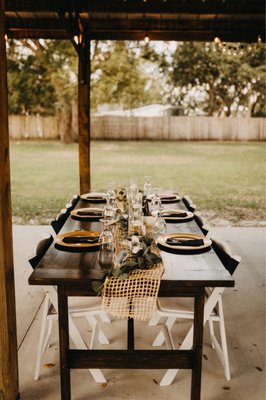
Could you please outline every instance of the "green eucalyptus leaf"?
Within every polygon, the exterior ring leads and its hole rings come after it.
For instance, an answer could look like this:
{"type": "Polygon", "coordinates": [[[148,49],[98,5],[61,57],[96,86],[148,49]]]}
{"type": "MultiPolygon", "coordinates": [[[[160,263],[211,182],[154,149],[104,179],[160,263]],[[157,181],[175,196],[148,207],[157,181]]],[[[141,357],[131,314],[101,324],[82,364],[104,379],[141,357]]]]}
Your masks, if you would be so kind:
{"type": "Polygon", "coordinates": [[[124,273],[120,275],[119,274],[119,279],[124,280],[128,278],[129,274],[128,273],[124,273]]]}
{"type": "Polygon", "coordinates": [[[117,277],[121,274],[121,268],[114,268],[112,271],[112,276],[117,277]]]}
{"type": "Polygon", "coordinates": [[[103,287],[103,283],[100,281],[92,281],[91,285],[94,292],[98,294],[100,294],[103,287]]]}
{"type": "Polygon", "coordinates": [[[123,265],[127,268],[137,267],[138,264],[137,261],[129,261],[127,262],[123,265]]]}

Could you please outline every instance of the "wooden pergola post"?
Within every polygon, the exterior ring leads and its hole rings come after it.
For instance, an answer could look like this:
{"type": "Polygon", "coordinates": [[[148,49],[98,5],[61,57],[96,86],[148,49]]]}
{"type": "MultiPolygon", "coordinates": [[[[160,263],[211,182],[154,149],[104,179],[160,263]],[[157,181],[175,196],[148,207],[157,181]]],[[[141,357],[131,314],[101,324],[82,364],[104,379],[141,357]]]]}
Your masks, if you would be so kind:
{"type": "Polygon", "coordinates": [[[9,149],[8,115],[7,86],[7,71],[6,58],[4,8],[4,0],[0,0],[0,99],[0,158],[1,162],[0,175],[0,399],[14,400],[18,398],[19,389],[18,380],[17,338],[16,325],[15,295],[14,282],[13,250],[12,229],[11,198],[10,164],[9,149]]]}
{"type": "Polygon", "coordinates": [[[78,87],[78,120],[79,142],[79,162],[80,184],[80,194],[88,192],[91,188],[90,173],[90,41],[85,33],[81,45],[81,51],[79,55],[78,87]]]}

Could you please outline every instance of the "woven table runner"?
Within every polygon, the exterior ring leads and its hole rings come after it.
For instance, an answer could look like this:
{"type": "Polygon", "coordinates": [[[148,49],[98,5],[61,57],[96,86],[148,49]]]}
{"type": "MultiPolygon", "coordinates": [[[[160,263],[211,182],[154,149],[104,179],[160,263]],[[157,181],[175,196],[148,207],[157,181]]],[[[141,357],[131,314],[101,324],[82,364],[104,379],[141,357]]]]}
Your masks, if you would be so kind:
{"type": "MultiPolygon", "coordinates": [[[[102,292],[102,308],[117,318],[123,319],[128,317],[138,320],[147,320],[152,317],[156,309],[156,302],[160,284],[160,280],[164,270],[163,264],[159,263],[148,269],[143,270],[141,269],[133,270],[126,279],[122,279],[115,277],[108,277],[106,278],[102,292]]],[[[123,239],[125,236],[125,232],[122,226],[119,223],[116,228],[115,236],[116,252],[119,253],[123,248],[123,239]]],[[[151,247],[153,253],[159,254],[159,250],[155,244],[151,247]]]]}

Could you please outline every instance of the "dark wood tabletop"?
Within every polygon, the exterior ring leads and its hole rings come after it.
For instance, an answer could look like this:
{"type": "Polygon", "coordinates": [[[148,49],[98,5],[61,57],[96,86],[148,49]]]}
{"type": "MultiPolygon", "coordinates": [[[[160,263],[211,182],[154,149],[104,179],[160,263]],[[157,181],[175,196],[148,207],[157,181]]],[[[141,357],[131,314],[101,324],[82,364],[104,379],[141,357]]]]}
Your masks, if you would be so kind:
{"type": "MultiPolygon", "coordinates": [[[[234,281],[232,277],[222,264],[213,249],[203,254],[188,255],[172,254],[161,251],[162,256],[165,269],[161,282],[160,291],[160,296],[174,296],[176,288],[184,287],[199,286],[204,287],[209,286],[214,287],[218,286],[227,287],[234,287],[234,281]]],[[[95,294],[90,288],[91,281],[103,278],[103,272],[98,262],[98,251],[75,253],[69,251],[65,251],[56,248],[53,242],[35,270],[32,273],[29,278],[29,285],[57,285],[69,283],[74,286],[81,285],[86,286],[86,291],[91,295],[95,294]]],[[[78,230],[102,231],[103,227],[103,223],[99,221],[81,221],[74,219],[70,216],[59,233],[78,230]]],[[[180,232],[201,233],[200,229],[194,220],[189,222],[179,223],[171,223],[167,224],[168,232],[180,232]]],[[[97,204],[89,203],[80,199],[75,208],[97,207],[103,207],[105,204],[97,204]]],[[[176,203],[167,204],[167,208],[171,208],[186,209],[184,202],[180,201],[176,203]]]]}

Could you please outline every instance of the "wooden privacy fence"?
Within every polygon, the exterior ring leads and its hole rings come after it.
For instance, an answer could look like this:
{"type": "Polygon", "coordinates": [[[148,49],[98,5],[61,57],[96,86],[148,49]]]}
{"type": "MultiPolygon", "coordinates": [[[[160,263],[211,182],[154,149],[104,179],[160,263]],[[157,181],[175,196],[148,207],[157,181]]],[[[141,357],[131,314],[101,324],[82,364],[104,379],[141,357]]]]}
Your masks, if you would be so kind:
{"type": "MultiPolygon", "coordinates": [[[[203,140],[263,141],[266,139],[266,118],[256,118],[236,117],[226,118],[199,116],[200,117],[168,116],[153,117],[119,116],[93,116],[91,119],[91,133],[92,139],[99,140],[203,140]]],[[[60,137],[58,120],[56,117],[26,116],[11,116],[9,118],[9,131],[11,139],[34,139],[38,138],[49,139],[56,139],[60,137]]]]}

